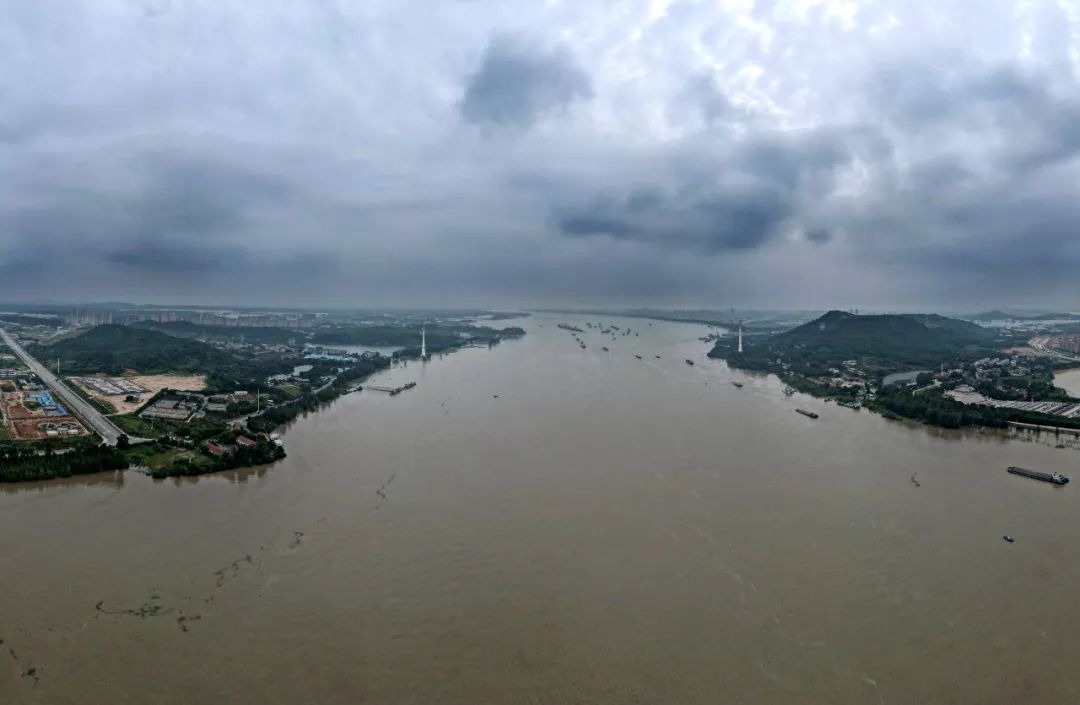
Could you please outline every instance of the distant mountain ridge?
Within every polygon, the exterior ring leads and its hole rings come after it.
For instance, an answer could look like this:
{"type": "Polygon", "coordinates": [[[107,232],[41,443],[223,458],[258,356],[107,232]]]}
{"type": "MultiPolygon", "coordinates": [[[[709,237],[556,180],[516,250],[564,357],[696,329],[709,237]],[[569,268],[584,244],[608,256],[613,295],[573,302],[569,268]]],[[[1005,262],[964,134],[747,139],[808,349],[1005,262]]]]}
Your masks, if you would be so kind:
{"type": "Polygon", "coordinates": [[[1059,320],[1080,320],[1080,314],[1072,313],[1057,313],[1053,312],[1047,313],[1009,312],[995,309],[987,312],[963,316],[964,320],[973,321],[990,321],[1013,320],[1036,321],[1059,320]]]}

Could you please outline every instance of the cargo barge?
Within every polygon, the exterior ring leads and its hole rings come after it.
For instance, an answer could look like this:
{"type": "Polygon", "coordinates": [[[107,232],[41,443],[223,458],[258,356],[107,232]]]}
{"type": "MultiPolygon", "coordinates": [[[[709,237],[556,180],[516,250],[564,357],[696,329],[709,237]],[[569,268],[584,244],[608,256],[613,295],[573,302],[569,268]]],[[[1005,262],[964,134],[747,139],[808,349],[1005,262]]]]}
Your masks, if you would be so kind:
{"type": "Polygon", "coordinates": [[[1057,485],[1063,485],[1069,483],[1069,478],[1059,473],[1047,473],[1031,470],[1016,466],[1009,466],[1006,471],[1011,474],[1018,475],[1051,483],[1057,485]]]}
{"type": "Polygon", "coordinates": [[[817,413],[799,408],[795,410],[799,413],[812,419],[816,419],[820,416],[817,413]]]}

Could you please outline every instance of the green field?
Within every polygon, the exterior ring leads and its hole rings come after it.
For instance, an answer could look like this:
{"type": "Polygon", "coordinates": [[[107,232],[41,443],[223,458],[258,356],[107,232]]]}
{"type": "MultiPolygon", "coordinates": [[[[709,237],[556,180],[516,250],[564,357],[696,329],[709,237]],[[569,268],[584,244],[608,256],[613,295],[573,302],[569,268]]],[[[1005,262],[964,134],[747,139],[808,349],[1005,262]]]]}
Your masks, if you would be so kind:
{"type": "Polygon", "coordinates": [[[165,434],[160,424],[155,428],[150,422],[135,415],[128,414],[112,417],[113,423],[130,436],[144,438],[157,438],[165,434]]]}
{"type": "Polygon", "coordinates": [[[286,398],[291,399],[299,398],[303,394],[303,390],[299,386],[288,384],[276,386],[276,389],[282,393],[286,398]]]}

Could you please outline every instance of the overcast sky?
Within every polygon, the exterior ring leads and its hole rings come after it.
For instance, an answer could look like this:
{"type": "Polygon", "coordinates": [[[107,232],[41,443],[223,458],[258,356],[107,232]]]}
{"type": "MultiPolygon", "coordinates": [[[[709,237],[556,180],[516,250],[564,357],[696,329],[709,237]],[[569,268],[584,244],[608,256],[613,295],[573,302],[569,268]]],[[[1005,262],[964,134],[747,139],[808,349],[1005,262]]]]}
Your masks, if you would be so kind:
{"type": "Polygon", "coordinates": [[[0,1],[0,299],[374,306],[612,305],[955,308],[1006,305],[1080,307],[1080,0],[547,0],[286,0],[0,1]]]}

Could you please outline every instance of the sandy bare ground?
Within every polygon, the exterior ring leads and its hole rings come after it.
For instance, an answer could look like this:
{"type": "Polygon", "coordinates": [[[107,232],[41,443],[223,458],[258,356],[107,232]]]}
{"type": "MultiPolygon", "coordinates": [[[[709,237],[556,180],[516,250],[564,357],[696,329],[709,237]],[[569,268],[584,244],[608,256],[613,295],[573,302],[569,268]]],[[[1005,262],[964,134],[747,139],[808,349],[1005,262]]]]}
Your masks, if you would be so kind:
{"type": "Polygon", "coordinates": [[[138,385],[147,391],[140,395],[141,401],[136,403],[124,401],[126,395],[112,396],[101,395],[97,390],[81,385],[77,385],[90,396],[106,401],[115,407],[117,415],[131,413],[140,407],[146,400],[159,391],[166,388],[175,390],[194,391],[200,391],[206,387],[206,376],[168,375],[131,375],[121,378],[138,385]]]}

